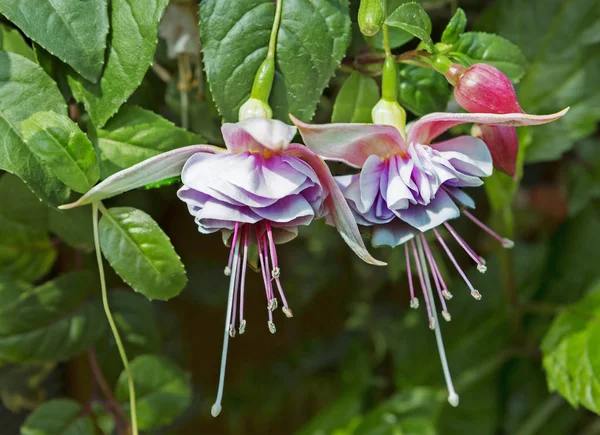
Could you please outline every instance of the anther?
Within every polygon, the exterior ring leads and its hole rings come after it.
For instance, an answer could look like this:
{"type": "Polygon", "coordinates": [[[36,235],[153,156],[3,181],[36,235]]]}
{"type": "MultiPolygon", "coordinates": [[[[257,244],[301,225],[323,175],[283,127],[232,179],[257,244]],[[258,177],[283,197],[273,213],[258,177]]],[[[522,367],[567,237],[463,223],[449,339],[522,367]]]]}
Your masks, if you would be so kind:
{"type": "Polygon", "coordinates": [[[416,298],[411,299],[410,304],[410,308],[415,309],[417,309],[419,306],[419,302],[418,298],[414,297],[416,298]]]}
{"type": "Polygon", "coordinates": [[[220,414],[222,407],[221,409],[221,405],[215,404],[211,407],[211,413],[212,417],[216,417],[220,414]]]}
{"type": "Polygon", "coordinates": [[[244,318],[240,324],[238,331],[240,335],[244,334],[246,327],[246,321],[244,318]]]}
{"type": "Polygon", "coordinates": [[[446,311],[442,311],[442,317],[448,322],[452,321],[451,320],[451,316],[450,313],[446,311]]]}
{"type": "Polygon", "coordinates": [[[280,276],[280,272],[281,272],[279,267],[274,267],[271,272],[272,278],[275,279],[279,278],[280,276]]]}
{"type": "Polygon", "coordinates": [[[481,273],[483,274],[484,273],[487,271],[487,266],[483,264],[478,264],[477,266],[477,270],[481,273]]]}
{"type": "Polygon", "coordinates": [[[452,392],[448,397],[448,401],[451,406],[456,407],[459,405],[459,397],[456,393],[452,392]]]}
{"type": "Polygon", "coordinates": [[[272,298],[269,302],[267,307],[269,311],[273,312],[274,311],[277,309],[278,305],[278,303],[277,298],[272,298]]]}
{"type": "Polygon", "coordinates": [[[290,318],[294,317],[293,316],[292,310],[288,307],[283,307],[282,310],[286,317],[290,318]]]}
{"type": "Polygon", "coordinates": [[[503,238],[502,241],[502,246],[507,249],[512,249],[514,246],[514,242],[511,240],[507,238],[503,238]]]}
{"type": "Polygon", "coordinates": [[[431,319],[430,317],[429,324],[429,328],[432,330],[434,330],[436,325],[435,320],[433,317],[431,319]]]}
{"type": "Polygon", "coordinates": [[[268,321],[268,328],[271,333],[274,334],[276,333],[276,329],[275,325],[272,321],[268,321]]]}
{"type": "Polygon", "coordinates": [[[228,266],[227,265],[224,269],[224,275],[226,276],[230,276],[231,274],[231,268],[228,266]]]}
{"type": "Polygon", "coordinates": [[[453,298],[453,295],[446,289],[442,291],[442,294],[446,300],[449,300],[453,298]]]}
{"type": "Polygon", "coordinates": [[[479,259],[481,264],[485,265],[487,264],[485,258],[484,258],[480,256],[479,259]]]}
{"type": "Polygon", "coordinates": [[[229,334],[231,338],[235,337],[236,331],[233,325],[234,324],[230,325],[229,330],[229,334]]]}
{"type": "Polygon", "coordinates": [[[478,291],[474,289],[471,292],[472,297],[477,300],[481,300],[482,296],[478,291]]]}

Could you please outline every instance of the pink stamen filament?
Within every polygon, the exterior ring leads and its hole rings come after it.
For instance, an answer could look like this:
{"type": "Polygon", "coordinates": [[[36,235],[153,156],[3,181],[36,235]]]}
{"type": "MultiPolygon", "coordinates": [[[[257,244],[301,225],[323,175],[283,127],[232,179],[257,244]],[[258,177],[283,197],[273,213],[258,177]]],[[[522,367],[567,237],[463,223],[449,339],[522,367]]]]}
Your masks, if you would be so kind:
{"type": "Polygon", "coordinates": [[[268,244],[268,240],[266,234],[263,234],[262,243],[262,249],[264,249],[265,273],[267,281],[269,292],[269,302],[272,304],[277,302],[272,300],[275,299],[273,290],[272,279],[270,279],[270,266],[269,261],[268,244]]]}
{"type": "Polygon", "coordinates": [[[272,279],[276,280],[275,281],[284,306],[283,310],[287,317],[292,317],[292,312],[289,306],[282,287],[279,277],[279,269],[277,255],[276,251],[276,247],[272,233],[272,229],[270,223],[266,220],[265,225],[266,231],[269,243],[270,253],[273,264],[272,279]]]}
{"type": "Polygon", "coordinates": [[[411,300],[411,308],[418,308],[418,303],[415,297],[412,273],[410,262],[410,254],[408,248],[408,243],[404,244],[405,251],[405,255],[407,271],[411,300]]]}
{"type": "Polygon", "coordinates": [[[245,330],[244,309],[245,280],[246,274],[247,263],[248,247],[248,242],[250,227],[246,226],[244,234],[244,247],[242,265],[242,274],[240,290],[240,301],[239,324],[239,333],[243,334],[245,330]]]}
{"type": "Polygon", "coordinates": [[[469,288],[473,297],[477,299],[482,297],[479,293],[473,286],[462,269],[461,268],[450,250],[439,233],[435,227],[433,230],[436,237],[448,256],[463,279],[469,288]]]}
{"type": "Polygon", "coordinates": [[[432,313],[429,299],[427,291],[426,292],[425,282],[415,244],[414,239],[410,241],[413,253],[413,255],[417,269],[418,274],[421,285],[421,289],[425,300],[427,312],[430,320],[430,327],[432,330],[435,326],[432,313]]]}
{"type": "MultiPolygon", "coordinates": [[[[235,337],[235,325],[237,309],[238,293],[239,292],[241,265],[241,254],[238,247],[238,251],[236,255],[234,260],[236,265],[235,270],[234,296],[233,305],[233,310],[231,318],[230,333],[231,337],[235,337]]],[[[243,225],[242,230],[243,232],[243,225]]]]}
{"type": "MultiPolygon", "coordinates": [[[[263,278],[263,282],[265,287],[267,306],[268,308],[270,303],[269,284],[270,280],[268,278],[262,251],[262,240],[259,234],[258,228],[256,226],[256,234],[258,250],[259,258],[260,265],[263,278]]],[[[273,317],[270,309],[268,309],[269,322],[272,322],[273,317]]]]}
{"type": "MultiPolygon", "coordinates": [[[[438,277],[435,271],[437,266],[434,259],[429,246],[422,232],[420,235],[421,239],[425,252],[427,260],[431,269],[431,273],[434,279],[434,281],[441,304],[444,312],[448,313],[448,311],[445,298],[444,298],[438,277]]],[[[446,319],[447,315],[444,315],[446,319]]]]}
{"type": "Polygon", "coordinates": [[[444,224],[450,233],[458,243],[473,260],[478,266],[478,270],[485,272],[485,265],[481,258],[462,238],[454,229],[448,222],[444,222],[444,224]]]}
{"type": "Polygon", "coordinates": [[[463,210],[463,214],[467,216],[469,219],[486,232],[501,243],[504,247],[508,248],[512,248],[514,244],[510,239],[504,238],[499,235],[474,216],[467,210],[463,210]]]}
{"type": "Polygon", "coordinates": [[[225,275],[228,276],[231,274],[231,269],[233,260],[234,252],[234,247],[236,243],[238,234],[239,225],[240,224],[236,222],[234,230],[229,257],[227,266],[225,269],[225,275]]]}

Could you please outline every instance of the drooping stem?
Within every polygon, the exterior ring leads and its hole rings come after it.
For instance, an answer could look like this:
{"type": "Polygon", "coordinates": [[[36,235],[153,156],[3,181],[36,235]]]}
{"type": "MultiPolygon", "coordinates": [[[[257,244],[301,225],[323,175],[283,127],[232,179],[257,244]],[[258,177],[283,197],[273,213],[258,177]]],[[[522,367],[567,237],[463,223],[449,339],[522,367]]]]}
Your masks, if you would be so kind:
{"type": "Polygon", "coordinates": [[[270,37],[267,56],[273,58],[275,57],[276,44],[277,40],[277,36],[280,24],[283,0],[276,0],[276,7],[275,16],[271,32],[270,37]]]}
{"type": "Polygon", "coordinates": [[[387,24],[383,24],[382,26],[383,40],[386,57],[390,57],[392,56],[390,43],[389,36],[389,28],[387,24]]]}
{"type": "Polygon", "coordinates": [[[105,208],[98,203],[92,203],[93,219],[93,228],[95,248],[100,280],[104,310],[115,340],[128,380],[130,403],[131,421],[132,435],[138,435],[136,401],[134,383],[127,356],[117,327],[109,307],[105,277],[99,239],[98,220],[98,210],[100,205],[105,212],[105,208]]]}

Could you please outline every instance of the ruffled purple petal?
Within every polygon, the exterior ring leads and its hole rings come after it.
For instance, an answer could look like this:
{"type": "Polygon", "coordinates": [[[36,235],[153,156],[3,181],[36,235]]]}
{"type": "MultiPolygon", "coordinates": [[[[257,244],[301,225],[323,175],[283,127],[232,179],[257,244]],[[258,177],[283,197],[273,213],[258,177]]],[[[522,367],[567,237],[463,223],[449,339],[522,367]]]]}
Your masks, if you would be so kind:
{"type": "Polygon", "coordinates": [[[385,246],[396,247],[412,239],[419,231],[407,224],[397,219],[387,224],[374,226],[372,232],[372,243],[374,247],[385,246]]]}
{"type": "Polygon", "coordinates": [[[460,211],[450,196],[443,190],[439,190],[433,200],[426,205],[414,205],[405,210],[394,211],[397,216],[403,221],[422,232],[425,232],[440,225],[447,220],[456,218],[460,215],[460,211]]]}

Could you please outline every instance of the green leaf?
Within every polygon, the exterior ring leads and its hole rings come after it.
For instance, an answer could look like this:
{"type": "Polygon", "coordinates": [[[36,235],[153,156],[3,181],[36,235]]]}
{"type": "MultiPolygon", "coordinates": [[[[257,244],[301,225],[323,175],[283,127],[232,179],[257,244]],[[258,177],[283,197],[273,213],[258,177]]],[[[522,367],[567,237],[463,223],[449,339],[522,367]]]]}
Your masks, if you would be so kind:
{"type": "Polygon", "coordinates": [[[594,138],[590,138],[579,142],[575,149],[578,158],[569,164],[566,171],[567,195],[569,202],[569,211],[571,215],[575,215],[584,209],[592,199],[600,198],[600,142],[594,138]]]}
{"type": "Polygon", "coordinates": [[[17,29],[12,29],[0,23],[0,51],[5,51],[14,53],[22,56],[32,61],[35,61],[33,50],[25,41],[17,29]]]}
{"type": "Polygon", "coordinates": [[[71,75],[68,80],[76,100],[83,103],[91,118],[94,125],[99,127],[105,124],[108,119],[116,113],[120,106],[124,103],[140,84],[145,74],[152,62],[157,42],[157,34],[158,24],[169,0],[112,0],[110,11],[111,30],[108,37],[108,44],[106,62],[102,75],[97,83],[90,82],[81,77],[71,75]]]}
{"type": "Polygon", "coordinates": [[[543,360],[543,366],[546,371],[549,389],[553,391],[557,391],[574,407],[581,405],[596,413],[600,413],[600,349],[597,338],[600,331],[600,286],[596,285],[593,291],[581,300],[571,305],[553,321],[551,328],[546,334],[542,342],[543,360]]]}
{"type": "Polygon", "coordinates": [[[34,411],[26,420],[20,431],[20,435],[94,435],[95,431],[93,422],[91,416],[85,413],[81,404],[70,399],[56,399],[46,403],[34,411]]]}
{"type": "Polygon", "coordinates": [[[128,207],[120,207],[108,210],[102,217],[100,223],[100,240],[102,251],[111,265],[124,281],[136,291],[141,293],[149,299],[167,300],[179,294],[185,286],[187,281],[185,270],[168,237],[148,214],[136,209],[128,207]]]}
{"type": "MultiPolygon", "coordinates": [[[[162,427],[170,423],[187,409],[191,402],[192,392],[189,376],[175,364],[166,358],[154,355],[146,355],[136,358],[131,364],[131,370],[136,390],[138,421],[139,429],[146,430],[162,427]]],[[[129,393],[127,379],[127,374],[123,371],[117,384],[115,394],[117,399],[128,409],[129,393]]]]}
{"type": "Polygon", "coordinates": [[[455,13],[444,30],[441,38],[441,42],[447,44],[454,44],[458,41],[460,36],[463,34],[467,24],[467,18],[465,13],[462,8],[457,8],[455,13]]]}
{"type": "Polygon", "coordinates": [[[73,248],[87,252],[94,251],[94,246],[91,209],[88,207],[81,207],[68,210],[49,209],[48,223],[50,231],[59,237],[67,244],[73,248]]]}
{"type": "Polygon", "coordinates": [[[0,135],[3,139],[3,145],[0,151],[0,168],[17,175],[26,182],[32,191],[45,202],[55,205],[63,203],[67,200],[70,193],[69,189],[53,176],[49,169],[35,157],[23,141],[20,128],[20,123],[38,111],[52,110],[61,114],[66,114],[67,109],[64,101],[54,82],[45,73],[41,67],[21,56],[10,53],[0,52],[0,135]]]}
{"type": "Polygon", "coordinates": [[[94,281],[94,275],[88,272],[82,271],[63,275],[36,288],[24,283],[5,279],[0,282],[0,359],[17,363],[27,363],[66,360],[82,352],[95,342],[104,332],[107,324],[99,301],[88,301],[91,285],[94,281]]]}
{"type": "Polygon", "coordinates": [[[87,136],[69,117],[49,111],[46,112],[37,112],[21,124],[22,135],[26,144],[35,155],[50,168],[53,173],[65,184],[77,192],[86,193],[99,179],[99,169],[98,160],[92,145],[87,136]]]}
{"type": "Polygon", "coordinates": [[[106,45],[106,36],[109,28],[107,12],[107,4],[105,0],[91,0],[75,2],[68,0],[28,0],[27,7],[23,7],[21,0],[3,0],[0,4],[0,12],[19,27],[27,36],[51,53],[70,65],[78,72],[89,80],[96,81],[100,75],[104,61],[104,53],[106,45]]]}
{"type": "Polygon", "coordinates": [[[372,123],[371,111],[380,98],[379,87],[374,79],[370,77],[364,76],[357,72],[353,72],[346,80],[342,86],[334,104],[332,119],[332,123],[372,123]]]}
{"type": "MultiPolygon", "coordinates": [[[[327,85],[344,55],[349,42],[350,20],[347,0],[297,0],[283,2],[281,21],[277,42],[276,74],[270,102],[275,117],[287,121],[289,112],[305,121],[311,120],[323,90],[327,85]]],[[[265,58],[275,11],[275,4],[268,0],[209,0],[201,3],[200,12],[200,28],[206,70],[213,97],[225,121],[237,121],[239,107],[249,98],[254,78],[259,66],[265,58]]]]}
{"type": "MultiPolygon", "coordinates": [[[[151,303],[141,295],[128,291],[113,291],[109,293],[109,304],[122,339],[128,358],[132,359],[139,355],[146,353],[155,353],[159,351],[161,342],[160,334],[151,303]]],[[[109,379],[116,380],[123,368],[113,335],[108,330],[106,334],[96,345],[96,356],[105,376],[109,379]]]]}
{"type": "Polygon", "coordinates": [[[432,28],[431,21],[427,13],[420,4],[413,2],[409,2],[401,5],[389,15],[385,22],[390,26],[402,29],[420,39],[425,45],[428,51],[432,52],[434,48],[432,40],[430,36],[432,28]]]}
{"type": "Polygon", "coordinates": [[[553,123],[532,128],[532,143],[526,155],[526,162],[554,160],[573,147],[576,142],[596,131],[600,113],[600,88],[592,84],[600,82],[600,44],[592,35],[600,23],[600,4],[599,0],[566,2],[559,0],[529,0],[526,7],[518,0],[501,0],[486,12],[481,22],[484,30],[493,31],[510,39],[522,49],[528,61],[527,72],[517,88],[519,101],[526,112],[538,114],[553,113],[568,106],[572,107],[568,115],[553,123]]]}
{"type": "Polygon", "coordinates": [[[294,435],[314,435],[322,433],[333,434],[337,434],[336,429],[349,425],[353,419],[360,415],[362,402],[360,394],[354,393],[347,393],[339,398],[322,410],[298,431],[294,435]]]}
{"type": "Polygon", "coordinates": [[[0,363],[0,398],[4,407],[14,413],[20,412],[25,409],[33,409],[41,405],[45,400],[47,393],[46,388],[41,385],[52,373],[55,367],[54,363],[33,364],[21,365],[23,364],[0,363]]]}
{"type": "Polygon", "coordinates": [[[136,106],[124,105],[116,115],[101,129],[95,131],[97,146],[100,152],[101,170],[102,178],[105,178],[121,170],[164,152],[188,145],[205,143],[206,142],[201,136],[189,132],[176,126],[171,122],[152,112],[136,106]]]}
{"type": "Polygon", "coordinates": [[[433,70],[423,68],[410,65],[399,65],[399,89],[398,98],[401,105],[418,116],[422,116],[429,113],[444,111],[446,107],[451,94],[451,90],[445,78],[440,74],[433,70]]]}
{"type": "Polygon", "coordinates": [[[48,229],[48,207],[43,203],[32,193],[24,182],[16,176],[8,173],[0,176],[0,197],[2,200],[0,203],[0,215],[9,220],[40,231],[48,229]]]}
{"type": "Polygon", "coordinates": [[[500,36],[492,34],[480,32],[468,32],[461,35],[458,40],[454,45],[454,51],[466,55],[474,63],[486,63],[494,66],[499,69],[505,74],[514,82],[518,82],[523,76],[525,72],[526,59],[518,46],[500,36]]]}

